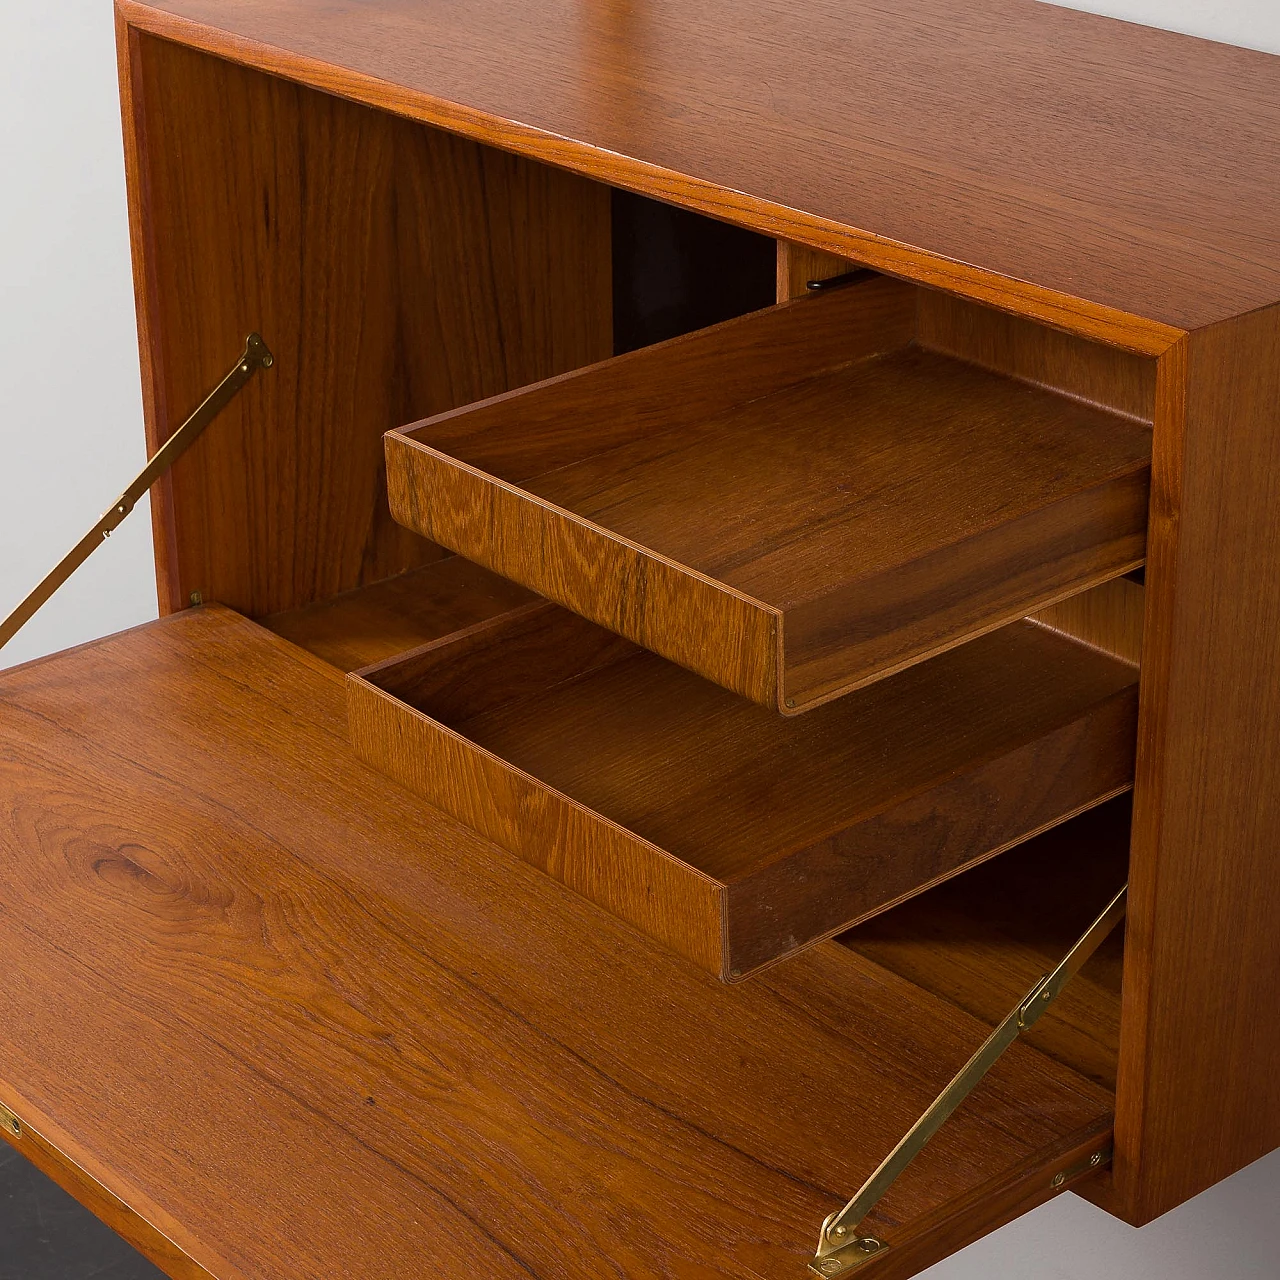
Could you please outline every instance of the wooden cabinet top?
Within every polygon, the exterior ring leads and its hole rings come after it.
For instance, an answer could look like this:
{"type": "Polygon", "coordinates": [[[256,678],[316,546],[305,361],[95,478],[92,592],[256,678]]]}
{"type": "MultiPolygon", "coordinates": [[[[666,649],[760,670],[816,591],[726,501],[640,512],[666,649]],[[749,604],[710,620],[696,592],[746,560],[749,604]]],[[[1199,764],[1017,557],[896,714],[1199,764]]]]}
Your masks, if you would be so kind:
{"type": "Polygon", "coordinates": [[[1024,0],[803,0],[703,0],[546,0],[446,3],[442,0],[170,0],[149,6],[120,0],[120,15],[129,25],[776,235],[862,260],[880,269],[945,287],[1137,350],[1159,352],[1185,332],[1280,300],[1280,58],[1024,0]]]}

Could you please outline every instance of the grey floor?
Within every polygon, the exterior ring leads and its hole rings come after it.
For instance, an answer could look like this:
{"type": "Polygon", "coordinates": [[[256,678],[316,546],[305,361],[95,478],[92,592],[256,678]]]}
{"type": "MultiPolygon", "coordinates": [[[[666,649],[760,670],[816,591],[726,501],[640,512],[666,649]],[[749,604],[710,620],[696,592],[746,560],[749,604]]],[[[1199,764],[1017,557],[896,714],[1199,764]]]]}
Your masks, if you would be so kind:
{"type": "Polygon", "coordinates": [[[25,1160],[16,1149],[0,1141],[0,1280],[164,1280],[163,1274],[25,1160]]]}

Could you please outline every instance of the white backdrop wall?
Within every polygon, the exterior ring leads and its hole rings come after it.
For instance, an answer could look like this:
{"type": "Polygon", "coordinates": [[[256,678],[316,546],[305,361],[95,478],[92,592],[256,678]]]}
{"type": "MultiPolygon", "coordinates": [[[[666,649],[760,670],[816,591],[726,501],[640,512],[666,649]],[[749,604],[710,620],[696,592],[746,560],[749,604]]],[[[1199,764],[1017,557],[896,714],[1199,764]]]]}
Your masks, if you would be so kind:
{"type": "Polygon", "coordinates": [[[1192,35],[1280,54],[1280,0],[1048,0],[1060,6],[1082,10],[1192,35]]]}
{"type": "MultiPolygon", "coordinates": [[[[0,350],[0,613],[6,613],[101,514],[145,462],[114,49],[111,0],[49,0],[41,5],[0,0],[0,350]]],[[[148,505],[144,502],[53,601],[0,654],[0,667],[86,640],[156,616],[148,505]]]]}
{"type": "MultiPolygon", "coordinates": [[[[0,614],[7,611],[100,514],[144,462],[137,353],[129,259],[110,0],[0,0],[0,309],[0,614]]],[[[1141,1231],[1134,1231],[1068,1194],[930,1270],[928,1280],[1206,1280],[1275,1280],[1280,1274],[1280,1153],[1274,1154],[1141,1231]]],[[[0,657],[0,667],[102,635],[156,616],[148,513],[144,504],[0,657]]],[[[1280,0],[1080,0],[1069,6],[1280,53],[1280,0]]]]}

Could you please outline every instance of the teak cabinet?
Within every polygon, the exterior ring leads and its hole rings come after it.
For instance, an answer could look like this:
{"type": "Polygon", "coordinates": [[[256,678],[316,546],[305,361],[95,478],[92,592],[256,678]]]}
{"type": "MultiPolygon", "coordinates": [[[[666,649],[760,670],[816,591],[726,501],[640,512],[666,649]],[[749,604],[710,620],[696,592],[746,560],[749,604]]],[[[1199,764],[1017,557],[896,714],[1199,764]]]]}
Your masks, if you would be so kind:
{"type": "Polygon", "coordinates": [[[1280,1144],[1280,143],[1280,60],[1020,0],[766,3],[315,3],[308,0],[118,0],[119,60],[148,445],[158,449],[257,330],[275,355],[151,492],[162,620],[0,676],[0,1133],[176,1278],[803,1277],[820,1230],[1126,881],[1128,920],[948,1120],[860,1224],[866,1255],[821,1273],[906,1278],[1067,1187],[1140,1225],[1280,1144]]]}

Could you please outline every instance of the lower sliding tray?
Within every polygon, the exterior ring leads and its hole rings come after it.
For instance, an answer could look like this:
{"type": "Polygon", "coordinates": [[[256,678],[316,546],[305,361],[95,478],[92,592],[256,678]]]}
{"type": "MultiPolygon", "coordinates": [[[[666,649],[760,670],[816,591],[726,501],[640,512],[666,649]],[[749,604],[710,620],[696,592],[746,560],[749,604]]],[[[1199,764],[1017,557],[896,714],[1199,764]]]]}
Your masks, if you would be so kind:
{"type": "Polygon", "coordinates": [[[361,757],[528,861],[725,980],[741,978],[1125,789],[1133,782],[1138,669],[1031,622],[1018,622],[798,718],[783,718],[556,606],[539,601],[352,674],[348,679],[349,730],[361,757]]]}
{"type": "MultiPolygon", "coordinates": [[[[17,1119],[0,1133],[175,1277],[232,1280],[358,1277],[362,1280],[671,1280],[804,1280],[822,1220],[856,1188],[988,1032],[982,1021],[850,949],[827,943],[750,983],[727,988],[359,763],[346,744],[341,673],[232,613],[195,610],[0,675],[0,1101],[17,1119]]],[[[1079,1179],[1110,1131],[1113,1093],[1022,1043],[1013,1048],[891,1191],[868,1224],[888,1245],[857,1274],[871,1280],[902,1280],[1079,1179]]],[[[957,939],[932,942],[972,957],[977,919],[957,939]]]]}

